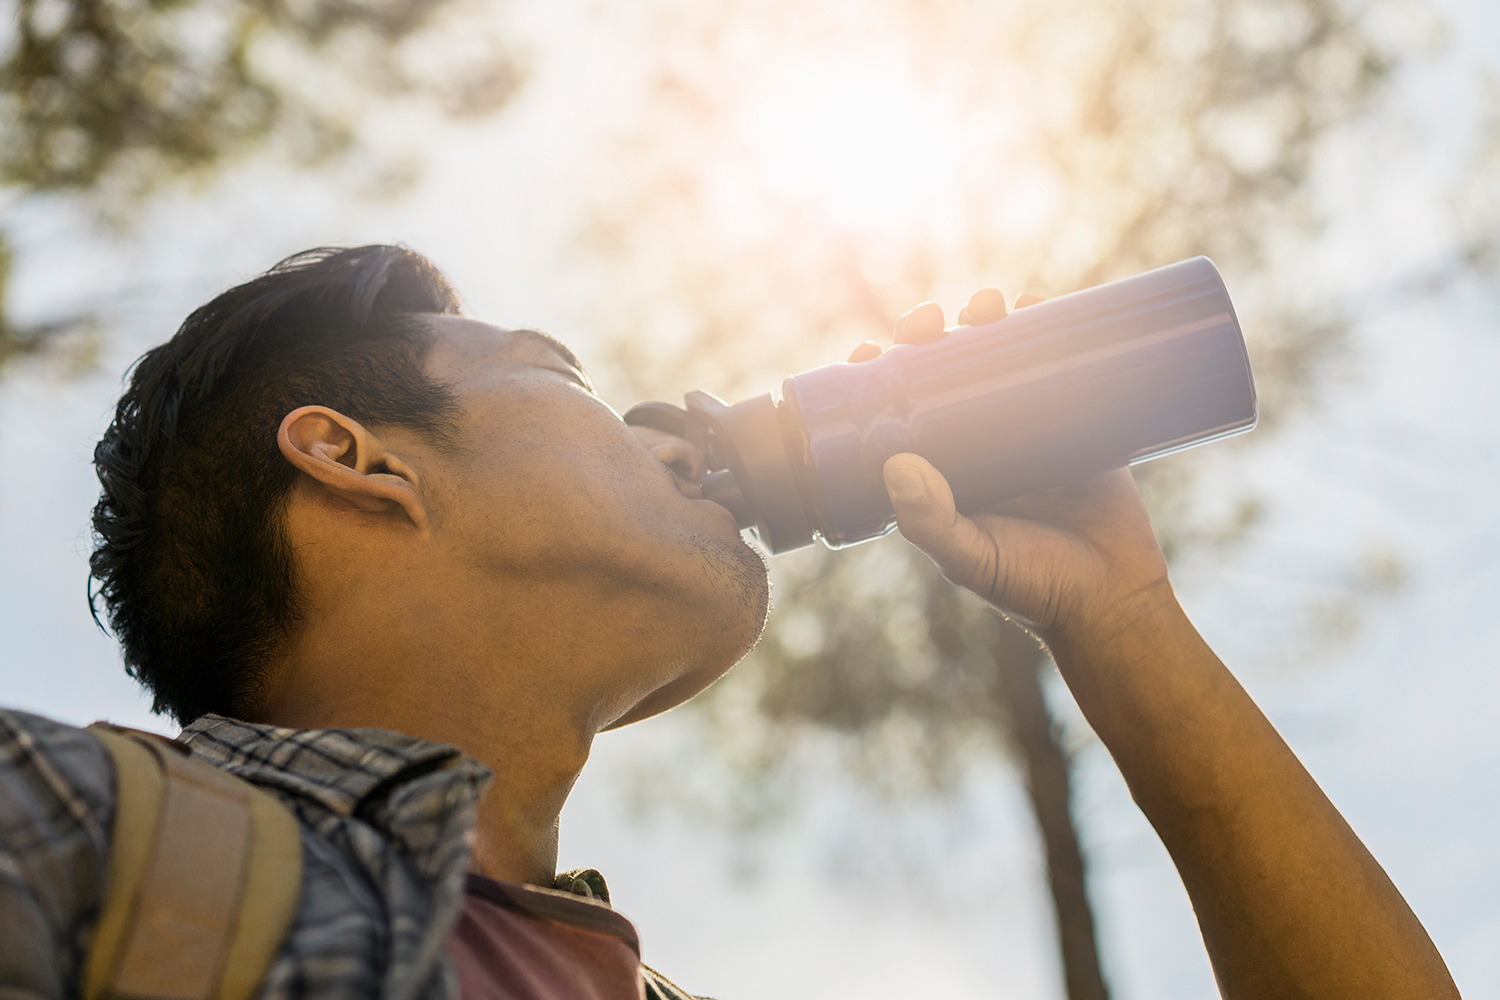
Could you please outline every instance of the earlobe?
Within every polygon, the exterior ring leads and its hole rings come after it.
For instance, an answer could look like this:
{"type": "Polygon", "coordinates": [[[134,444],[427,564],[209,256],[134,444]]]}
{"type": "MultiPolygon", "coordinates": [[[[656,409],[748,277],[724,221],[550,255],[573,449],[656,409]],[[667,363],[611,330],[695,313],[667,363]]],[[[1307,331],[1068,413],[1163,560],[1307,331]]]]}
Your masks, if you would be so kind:
{"type": "Polygon", "coordinates": [[[303,406],[287,414],[279,427],[277,443],[282,455],[293,467],[350,507],[370,513],[400,513],[418,530],[426,532],[429,522],[417,474],[411,466],[386,448],[383,442],[358,421],[326,406],[303,406]]]}

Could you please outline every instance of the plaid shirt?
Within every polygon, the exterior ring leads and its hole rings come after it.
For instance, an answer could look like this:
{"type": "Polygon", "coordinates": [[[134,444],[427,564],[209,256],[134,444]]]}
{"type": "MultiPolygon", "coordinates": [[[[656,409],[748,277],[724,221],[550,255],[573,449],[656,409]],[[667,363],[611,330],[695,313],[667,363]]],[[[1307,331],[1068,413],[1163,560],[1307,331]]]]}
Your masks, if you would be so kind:
{"type": "MultiPolygon", "coordinates": [[[[492,777],[487,769],[455,748],[380,730],[296,730],[254,725],[210,714],[190,725],[181,735],[196,755],[272,793],[293,812],[301,825],[304,865],[302,893],[289,933],[258,994],[261,1000],[350,997],[390,1000],[450,1000],[457,997],[457,980],[443,948],[462,904],[477,806],[492,777]]],[[[105,890],[108,837],[114,810],[113,766],[104,748],[87,732],[28,714],[0,709],[0,998],[75,998],[105,890]]],[[[558,887],[607,902],[607,892],[597,872],[560,875],[558,887]]],[[[647,968],[642,972],[647,1000],[691,1000],[689,996],[647,968]]]]}

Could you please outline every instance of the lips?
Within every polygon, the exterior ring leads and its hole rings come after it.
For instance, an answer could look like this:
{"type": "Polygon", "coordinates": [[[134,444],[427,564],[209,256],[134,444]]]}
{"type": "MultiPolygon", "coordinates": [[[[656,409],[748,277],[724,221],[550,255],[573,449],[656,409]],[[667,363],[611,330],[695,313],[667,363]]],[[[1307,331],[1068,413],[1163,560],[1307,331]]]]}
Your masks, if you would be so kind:
{"type": "Polygon", "coordinates": [[[701,482],[683,477],[670,467],[662,466],[677,492],[689,500],[715,508],[716,516],[722,515],[737,536],[740,530],[737,520],[733,512],[723,505],[705,497],[701,482]]]}
{"type": "Polygon", "coordinates": [[[699,500],[705,499],[701,483],[681,477],[670,469],[668,470],[678,491],[690,499],[699,500]]]}

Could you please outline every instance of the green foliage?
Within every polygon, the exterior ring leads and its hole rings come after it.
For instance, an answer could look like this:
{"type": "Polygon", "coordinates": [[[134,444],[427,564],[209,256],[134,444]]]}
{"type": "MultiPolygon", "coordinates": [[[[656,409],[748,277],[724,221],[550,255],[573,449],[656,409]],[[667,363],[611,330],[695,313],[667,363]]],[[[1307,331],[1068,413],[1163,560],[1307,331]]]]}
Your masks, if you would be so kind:
{"type": "MultiPolygon", "coordinates": [[[[206,180],[250,151],[273,143],[295,164],[311,167],[357,145],[371,101],[421,100],[450,116],[477,116],[498,110],[514,93],[525,76],[522,61],[499,34],[483,0],[12,0],[13,19],[0,29],[0,203],[14,206],[40,194],[81,200],[115,223],[129,222],[148,193],[184,174],[206,180]]],[[[0,270],[0,361],[41,348],[77,320],[18,330],[4,308],[5,272],[0,270]]],[[[4,260],[26,248],[0,247],[4,260]]],[[[8,227],[0,216],[0,245],[8,227]]]]}
{"type": "Polygon", "coordinates": [[[17,33],[0,73],[0,84],[6,96],[4,129],[8,138],[0,164],[2,182],[35,191],[90,187],[129,156],[146,156],[153,170],[194,168],[212,163],[237,146],[266,134],[279,108],[278,93],[250,71],[246,49],[262,15],[258,4],[246,4],[238,16],[230,15],[221,38],[193,38],[190,5],[182,3],[132,4],[19,0],[15,25],[17,33]]]}
{"type": "Polygon", "coordinates": [[[170,174],[213,168],[279,129],[299,129],[303,157],[312,161],[350,143],[353,123],[340,115],[338,103],[302,93],[285,72],[287,55],[272,59],[269,49],[288,46],[296,56],[332,64],[348,85],[388,95],[441,87],[453,113],[482,113],[502,104],[520,78],[514,60],[499,52],[480,69],[460,66],[461,78],[425,79],[402,61],[400,44],[430,25],[451,0],[366,0],[289,3],[278,0],[18,0],[12,38],[0,67],[0,129],[7,137],[0,155],[0,184],[34,192],[93,188],[114,174],[128,174],[128,182],[114,194],[139,193],[170,174]]]}

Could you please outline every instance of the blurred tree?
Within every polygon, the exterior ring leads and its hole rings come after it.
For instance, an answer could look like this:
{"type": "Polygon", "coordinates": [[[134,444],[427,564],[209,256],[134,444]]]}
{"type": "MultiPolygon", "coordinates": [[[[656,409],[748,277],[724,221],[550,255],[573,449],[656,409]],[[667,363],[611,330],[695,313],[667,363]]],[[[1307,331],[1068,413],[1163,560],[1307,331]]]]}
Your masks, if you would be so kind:
{"type": "MultiPolygon", "coordinates": [[[[148,193],[172,177],[210,175],[249,150],[275,142],[296,165],[312,166],[358,146],[360,119],[366,103],[406,98],[424,101],[453,116],[491,113],[507,101],[523,80],[523,66],[477,0],[245,0],[11,0],[11,16],[0,24],[0,204],[9,214],[38,196],[81,200],[115,222],[127,220],[148,193]]],[[[3,306],[13,253],[5,217],[0,215],[0,361],[40,347],[72,320],[20,327],[3,306]]],[[[399,183],[410,164],[386,164],[385,183],[399,183]]]]}
{"type": "MultiPolygon", "coordinates": [[[[829,0],[714,0],[697,4],[649,3],[604,15],[643,55],[647,68],[634,108],[599,157],[597,212],[582,244],[610,285],[597,322],[611,336],[622,398],[668,398],[699,385],[732,399],[779,384],[785,374],[841,358],[860,339],[886,337],[900,311],[929,297],[957,307],[973,287],[1004,281],[1007,291],[1058,294],[1204,252],[1225,270],[1250,341],[1267,425],[1305,395],[1315,364],[1339,338],[1343,317],[1297,286],[1296,255],[1316,233],[1321,217],[1309,183],[1319,151],[1343,125],[1366,113],[1404,45],[1433,27],[1418,8],[1387,2],[1350,7],[1330,0],[1015,0],[1000,4],[889,0],[852,7],[829,0]]],[[[945,584],[920,554],[886,540],[843,553],[807,550],[776,560],[777,611],[759,649],[699,703],[709,743],[729,759],[728,819],[753,829],[789,806],[774,788],[794,770],[802,735],[839,733],[851,774],[891,796],[951,793],[972,761],[998,748],[1014,756],[1025,779],[1045,855],[1069,1000],[1105,998],[1078,832],[1072,814],[1068,747],[1042,692],[1048,661],[1033,639],[945,584]]],[[[1193,455],[1136,470],[1169,554],[1239,538],[1260,510],[1253,496],[1211,518],[1193,506],[1193,455]]]]}

